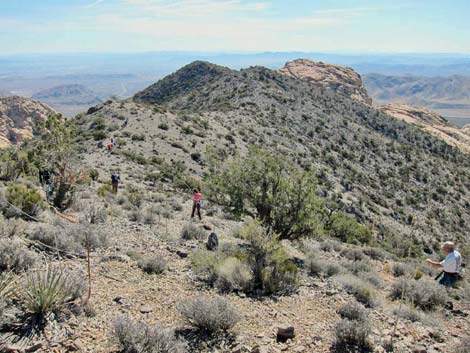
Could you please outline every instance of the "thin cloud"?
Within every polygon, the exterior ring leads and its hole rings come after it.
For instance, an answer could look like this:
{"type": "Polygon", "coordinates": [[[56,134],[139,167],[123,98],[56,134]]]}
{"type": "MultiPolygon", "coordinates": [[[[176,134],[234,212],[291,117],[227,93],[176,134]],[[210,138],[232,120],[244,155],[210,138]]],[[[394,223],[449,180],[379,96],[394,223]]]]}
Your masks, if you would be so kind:
{"type": "Polygon", "coordinates": [[[85,5],[85,8],[91,8],[95,7],[100,4],[104,2],[106,0],[97,0],[87,5],[85,5]]]}

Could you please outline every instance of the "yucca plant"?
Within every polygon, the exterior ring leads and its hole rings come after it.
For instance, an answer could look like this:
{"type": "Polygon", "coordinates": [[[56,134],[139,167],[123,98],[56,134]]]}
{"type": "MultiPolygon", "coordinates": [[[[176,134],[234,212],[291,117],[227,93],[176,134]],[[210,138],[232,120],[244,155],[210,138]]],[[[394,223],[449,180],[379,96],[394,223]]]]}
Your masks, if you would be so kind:
{"type": "Polygon", "coordinates": [[[4,273],[0,273],[0,301],[4,301],[8,299],[12,296],[15,291],[15,283],[14,281],[12,272],[8,272],[4,273]]]}
{"type": "Polygon", "coordinates": [[[48,267],[45,271],[39,271],[31,273],[27,278],[24,290],[24,302],[26,310],[31,314],[43,317],[49,313],[54,312],[59,312],[69,298],[69,291],[67,286],[66,277],[62,269],[52,267],[48,267]]]}

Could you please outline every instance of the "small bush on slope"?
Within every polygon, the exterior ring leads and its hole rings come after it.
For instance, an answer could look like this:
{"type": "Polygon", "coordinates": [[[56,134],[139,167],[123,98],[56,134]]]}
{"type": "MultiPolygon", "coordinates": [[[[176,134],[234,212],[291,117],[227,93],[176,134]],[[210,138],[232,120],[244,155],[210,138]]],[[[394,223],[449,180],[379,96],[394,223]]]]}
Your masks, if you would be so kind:
{"type": "Polygon", "coordinates": [[[240,320],[240,316],[233,306],[225,299],[220,297],[210,298],[199,296],[201,297],[189,298],[181,302],[178,307],[179,310],[186,322],[192,326],[209,335],[213,335],[220,332],[224,332],[230,329],[240,320]]]}
{"type": "Polygon", "coordinates": [[[231,292],[229,291],[239,290],[245,292],[250,292],[253,284],[253,276],[250,267],[245,263],[234,257],[229,257],[220,263],[217,269],[217,279],[214,286],[223,291],[231,292]]]}
{"type": "Polygon", "coordinates": [[[159,256],[150,256],[152,257],[147,257],[142,259],[138,262],[138,266],[145,272],[151,274],[160,274],[164,272],[166,268],[167,264],[166,260],[163,257],[159,256]]]}
{"type": "Polygon", "coordinates": [[[448,296],[444,287],[431,280],[423,279],[417,281],[408,279],[400,279],[392,285],[392,287],[390,295],[392,299],[403,299],[412,303],[419,308],[426,311],[433,310],[440,306],[443,306],[448,300],[448,296]]]}
{"type": "Polygon", "coordinates": [[[367,318],[367,313],[363,306],[356,302],[348,302],[348,303],[344,305],[338,310],[338,314],[344,319],[360,321],[365,321],[367,318]]]}
{"type": "Polygon", "coordinates": [[[24,271],[32,267],[37,261],[40,256],[35,253],[27,249],[25,245],[18,239],[12,238],[14,239],[0,239],[0,271],[10,271],[19,272],[24,271]]]}
{"type": "Polygon", "coordinates": [[[187,223],[183,228],[181,234],[181,238],[185,240],[201,240],[205,239],[207,235],[205,230],[191,223],[187,223]]]}
{"type": "Polygon", "coordinates": [[[377,296],[376,291],[372,288],[370,284],[359,278],[355,276],[350,274],[336,276],[336,280],[343,285],[346,291],[351,294],[361,303],[369,307],[374,307],[378,305],[377,296]]]}
{"type": "Polygon", "coordinates": [[[173,330],[164,328],[157,324],[150,326],[142,322],[135,322],[127,317],[118,317],[114,323],[112,334],[114,338],[119,344],[123,353],[186,353],[188,349],[187,344],[181,340],[177,339],[173,330]]]}
{"type": "Polygon", "coordinates": [[[15,217],[21,217],[30,220],[28,216],[36,217],[41,210],[45,208],[45,204],[40,194],[34,189],[22,184],[12,184],[7,187],[5,195],[5,199],[8,203],[2,206],[4,215],[8,218],[15,217]]]}
{"type": "Polygon", "coordinates": [[[310,275],[315,276],[325,275],[329,277],[336,275],[344,271],[344,268],[340,265],[332,261],[327,260],[315,259],[308,259],[306,264],[306,268],[310,275]]]}
{"type": "Polygon", "coordinates": [[[336,334],[335,345],[335,351],[339,353],[350,352],[372,352],[373,349],[368,338],[371,332],[370,324],[366,321],[361,321],[344,319],[336,325],[335,334],[336,334]]]}

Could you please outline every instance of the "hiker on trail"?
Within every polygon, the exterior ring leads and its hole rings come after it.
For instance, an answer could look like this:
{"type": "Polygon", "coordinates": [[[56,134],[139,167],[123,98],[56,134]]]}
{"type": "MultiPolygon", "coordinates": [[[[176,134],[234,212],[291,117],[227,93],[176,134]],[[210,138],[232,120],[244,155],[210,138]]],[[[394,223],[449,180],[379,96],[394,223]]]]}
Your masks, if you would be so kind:
{"type": "Polygon", "coordinates": [[[196,189],[194,189],[193,192],[193,204],[191,218],[194,218],[195,212],[197,209],[197,213],[200,220],[202,220],[201,213],[200,213],[202,194],[196,189]]]}
{"type": "Polygon", "coordinates": [[[462,257],[460,253],[456,250],[453,242],[448,241],[443,244],[443,251],[446,255],[445,259],[440,262],[429,259],[425,260],[434,267],[442,269],[442,272],[435,278],[440,281],[438,283],[447,287],[453,287],[459,278],[459,273],[461,269],[462,257]]]}
{"type": "Polygon", "coordinates": [[[111,175],[112,189],[114,193],[116,193],[118,192],[118,188],[120,180],[120,175],[116,172],[111,175]]]}

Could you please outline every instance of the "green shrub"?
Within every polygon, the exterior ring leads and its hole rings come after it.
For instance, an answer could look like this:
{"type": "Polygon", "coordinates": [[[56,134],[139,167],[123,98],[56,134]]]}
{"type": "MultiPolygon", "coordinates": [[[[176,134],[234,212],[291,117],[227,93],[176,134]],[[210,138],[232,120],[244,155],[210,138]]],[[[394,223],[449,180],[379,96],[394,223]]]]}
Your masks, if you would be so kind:
{"type": "Polygon", "coordinates": [[[212,298],[199,296],[199,297],[188,298],[178,304],[178,309],[186,322],[203,332],[209,335],[213,335],[220,332],[224,332],[230,329],[240,320],[240,316],[234,307],[225,299],[220,297],[212,298]]]}
{"type": "Polygon", "coordinates": [[[167,123],[160,123],[159,125],[158,123],[158,128],[162,130],[166,130],[165,131],[169,130],[169,127],[167,123]]]}
{"type": "Polygon", "coordinates": [[[372,247],[368,247],[363,249],[364,254],[368,256],[372,259],[377,260],[383,260],[387,258],[388,257],[386,252],[383,250],[379,248],[372,247]]]}
{"type": "Polygon", "coordinates": [[[161,256],[150,256],[152,257],[147,257],[142,259],[138,261],[138,266],[145,272],[149,274],[160,274],[164,272],[166,268],[167,264],[167,261],[161,256]]]}
{"type": "Polygon", "coordinates": [[[338,252],[342,251],[343,247],[343,246],[340,242],[330,239],[329,239],[322,241],[320,244],[320,249],[325,252],[332,252],[333,250],[337,252],[338,252]]]}
{"type": "Polygon", "coordinates": [[[150,326],[143,322],[135,322],[127,317],[119,317],[114,323],[112,333],[113,337],[119,345],[122,353],[187,353],[188,347],[184,341],[177,339],[173,330],[162,328],[159,323],[150,326]]]}
{"type": "Polygon", "coordinates": [[[316,179],[313,171],[304,172],[290,162],[280,154],[274,154],[258,148],[250,148],[247,158],[233,159],[221,164],[221,161],[209,161],[209,168],[211,172],[208,183],[210,196],[228,211],[238,217],[245,215],[253,216],[259,219],[269,232],[279,234],[280,239],[297,238],[302,236],[317,235],[321,234],[323,230],[320,218],[322,204],[317,195],[316,179]]]}
{"type": "Polygon", "coordinates": [[[109,193],[112,193],[112,186],[109,184],[105,184],[101,186],[97,189],[97,195],[103,198],[109,193]]]}
{"type": "Polygon", "coordinates": [[[145,135],[142,133],[139,134],[135,133],[137,134],[133,134],[131,138],[134,141],[145,141],[145,135]]]}
{"type": "Polygon", "coordinates": [[[217,253],[211,251],[205,250],[199,250],[192,253],[191,258],[191,265],[192,270],[198,278],[209,283],[210,284],[214,284],[217,279],[219,262],[223,260],[223,254],[217,253]]]}
{"type": "Polygon", "coordinates": [[[36,217],[41,210],[45,208],[45,204],[40,194],[34,189],[22,184],[12,184],[7,187],[5,197],[9,204],[5,205],[3,209],[4,214],[7,218],[14,217],[21,217],[30,220],[30,216],[36,217]]]}
{"type": "Polygon", "coordinates": [[[329,228],[330,235],[339,239],[344,242],[358,244],[367,244],[371,242],[373,238],[372,232],[369,228],[364,226],[360,224],[351,217],[339,212],[333,215],[331,225],[329,228]]]}
{"type": "Polygon", "coordinates": [[[93,181],[97,181],[99,177],[99,171],[96,169],[93,168],[88,171],[89,176],[93,181]]]}
{"type": "Polygon", "coordinates": [[[237,290],[245,292],[251,291],[251,287],[253,283],[253,276],[250,267],[237,258],[233,257],[228,257],[221,262],[217,267],[217,279],[215,283],[215,287],[222,291],[230,292],[237,290]]]}
{"type": "Polygon", "coordinates": [[[138,188],[134,186],[130,185],[126,190],[125,194],[128,200],[132,205],[136,207],[140,207],[143,201],[144,197],[142,191],[138,188]]]}
{"type": "Polygon", "coordinates": [[[267,234],[266,230],[255,220],[244,225],[241,230],[241,236],[247,242],[248,246],[246,250],[246,259],[251,268],[253,275],[253,288],[261,290],[266,294],[278,293],[290,290],[296,283],[296,278],[298,269],[288,257],[286,251],[279,242],[276,236],[267,234]]]}

